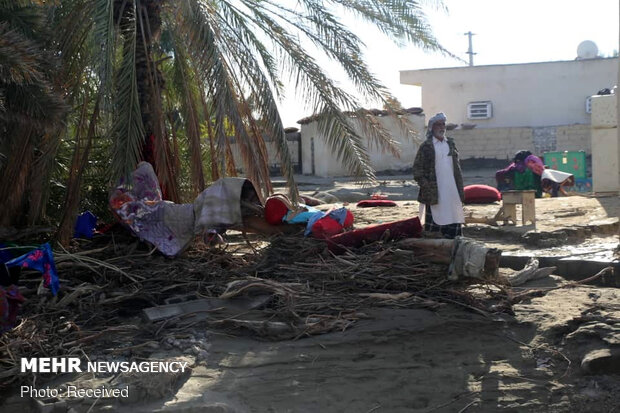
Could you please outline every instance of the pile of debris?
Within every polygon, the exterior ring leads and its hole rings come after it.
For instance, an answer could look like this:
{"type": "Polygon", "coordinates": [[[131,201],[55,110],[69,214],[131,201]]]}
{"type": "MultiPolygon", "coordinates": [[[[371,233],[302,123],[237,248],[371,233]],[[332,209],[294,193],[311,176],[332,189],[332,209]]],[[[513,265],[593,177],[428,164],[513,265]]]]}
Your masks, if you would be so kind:
{"type": "Polygon", "coordinates": [[[367,315],[366,311],[375,306],[434,309],[446,305],[455,305],[489,316],[495,312],[510,312],[513,299],[504,284],[496,279],[472,279],[448,280],[448,264],[434,264],[418,251],[400,248],[398,243],[379,241],[335,256],[324,241],[283,235],[254,245],[240,241],[214,250],[198,243],[182,257],[171,260],[149,250],[134,238],[112,233],[81,244],[71,251],[54,251],[61,287],[60,293],[53,297],[40,287],[40,275],[23,273],[20,282],[25,299],[20,324],[0,337],[0,387],[28,379],[18,374],[20,358],[71,355],[115,354],[131,357],[147,357],[166,342],[196,331],[215,330],[232,334],[250,334],[265,340],[297,339],[312,335],[345,330],[367,315]]]}

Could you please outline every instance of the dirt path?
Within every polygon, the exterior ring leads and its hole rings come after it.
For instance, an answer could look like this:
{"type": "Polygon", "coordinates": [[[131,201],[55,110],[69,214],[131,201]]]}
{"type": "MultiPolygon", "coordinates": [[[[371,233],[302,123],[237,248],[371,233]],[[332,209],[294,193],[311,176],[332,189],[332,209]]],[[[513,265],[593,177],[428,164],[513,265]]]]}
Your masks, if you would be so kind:
{"type": "Polygon", "coordinates": [[[580,363],[586,353],[594,349],[620,343],[620,313],[617,290],[581,287],[560,290],[517,306],[515,316],[491,319],[448,307],[435,312],[423,310],[375,309],[368,313],[369,319],[359,323],[352,329],[295,341],[261,342],[252,339],[210,335],[211,346],[206,366],[199,366],[171,400],[123,410],[128,412],[167,411],[260,412],[449,412],[465,411],[602,412],[610,411],[620,403],[620,381],[609,375],[584,375],[580,363]],[[582,318],[594,308],[606,313],[607,328],[592,329],[592,321],[582,318]]]}

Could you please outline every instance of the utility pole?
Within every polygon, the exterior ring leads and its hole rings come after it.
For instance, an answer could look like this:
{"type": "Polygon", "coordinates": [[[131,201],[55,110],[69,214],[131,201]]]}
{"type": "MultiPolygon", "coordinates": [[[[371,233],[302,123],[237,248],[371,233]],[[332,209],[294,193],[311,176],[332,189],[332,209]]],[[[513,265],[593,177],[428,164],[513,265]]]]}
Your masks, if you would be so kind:
{"type": "Polygon", "coordinates": [[[468,55],[469,53],[469,66],[473,66],[474,65],[473,60],[473,55],[477,54],[473,52],[472,40],[472,36],[475,34],[470,31],[466,33],[463,34],[468,36],[469,44],[469,48],[467,52],[468,55]]]}

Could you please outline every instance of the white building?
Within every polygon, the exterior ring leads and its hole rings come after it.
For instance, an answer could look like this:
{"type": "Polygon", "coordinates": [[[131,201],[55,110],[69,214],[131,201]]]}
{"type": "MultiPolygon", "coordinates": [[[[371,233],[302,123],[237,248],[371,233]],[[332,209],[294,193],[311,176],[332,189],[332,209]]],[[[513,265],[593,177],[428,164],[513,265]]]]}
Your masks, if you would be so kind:
{"type": "MultiPolygon", "coordinates": [[[[402,122],[392,116],[375,116],[384,128],[391,132],[391,137],[397,144],[400,150],[400,156],[396,157],[390,153],[386,153],[376,146],[370,144],[366,139],[366,145],[372,166],[377,172],[407,170],[412,168],[414,158],[422,138],[421,134],[424,129],[424,117],[420,108],[411,108],[409,113],[404,115],[410,124],[410,129],[402,128],[402,122]]],[[[297,122],[301,124],[301,138],[302,170],[303,174],[327,177],[332,176],[346,176],[351,174],[337,157],[326,139],[319,130],[317,121],[312,118],[306,118],[297,122]]],[[[353,116],[350,121],[356,128],[357,133],[363,136],[362,128],[353,116]]]]}
{"type": "Polygon", "coordinates": [[[423,110],[430,116],[437,112],[445,112],[449,122],[471,128],[465,129],[461,126],[448,134],[458,140],[462,158],[485,158],[510,159],[517,150],[527,149],[540,153],[551,151],[591,151],[590,136],[590,96],[596,95],[599,90],[613,87],[618,81],[618,58],[596,58],[568,61],[444,68],[400,71],[400,84],[421,86],[423,110]]]}

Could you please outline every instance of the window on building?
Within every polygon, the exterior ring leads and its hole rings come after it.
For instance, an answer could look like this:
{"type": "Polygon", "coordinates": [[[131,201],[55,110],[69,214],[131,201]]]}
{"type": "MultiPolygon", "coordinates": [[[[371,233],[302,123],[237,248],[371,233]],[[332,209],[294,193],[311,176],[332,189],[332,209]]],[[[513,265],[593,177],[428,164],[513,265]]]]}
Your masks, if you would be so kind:
{"type": "Polygon", "coordinates": [[[492,117],[492,103],[489,101],[480,101],[476,102],[472,102],[468,103],[467,108],[467,115],[468,119],[488,119],[492,117]]]}
{"type": "Polygon", "coordinates": [[[591,113],[591,105],[592,97],[590,96],[591,97],[587,97],[585,101],[585,109],[586,113],[592,114],[591,113]]]}

